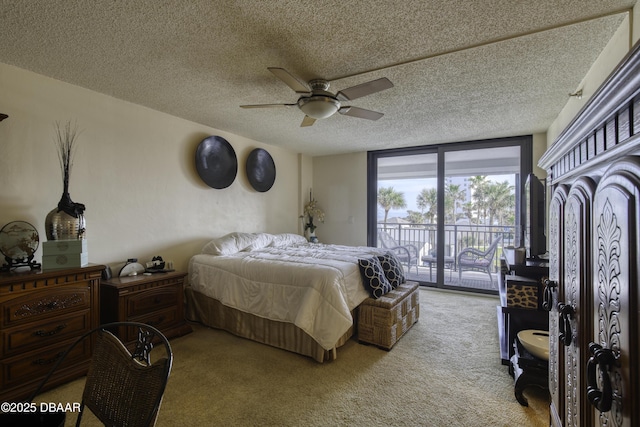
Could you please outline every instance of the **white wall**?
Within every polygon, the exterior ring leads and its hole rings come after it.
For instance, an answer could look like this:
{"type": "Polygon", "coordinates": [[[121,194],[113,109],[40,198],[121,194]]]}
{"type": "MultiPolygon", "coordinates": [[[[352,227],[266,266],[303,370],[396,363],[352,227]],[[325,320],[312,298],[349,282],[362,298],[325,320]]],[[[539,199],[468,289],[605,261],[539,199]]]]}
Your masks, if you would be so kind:
{"type": "Polygon", "coordinates": [[[532,135],[532,157],[533,163],[532,172],[539,178],[546,178],[547,174],[545,170],[537,166],[538,161],[547,149],[547,141],[546,134],[539,133],[532,135]]]}
{"type": "MultiPolygon", "coordinates": [[[[324,224],[320,224],[316,232],[320,240],[326,243],[353,245],[367,245],[367,152],[340,155],[313,157],[313,194],[325,211],[326,219],[324,224]]],[[[533,172],[540,178],[546,177],[546,171],[536,166],[538,160],[546,149],[546,134],[534,134],[533,139],[533,172]]]]}
{"type": "MultiPolygon", "coordinates": [[[[191,255],[198,252],[208,240],[231,231],[298,232],[298,219],[301,209],[301,181],[310,182],[309,160],[291,152],[171,116],[11,66],[0,63],[0,111],[10,116],[0,124],[0,227],[15,220],[27,221],[37,228],[41,241],[46,240],[44,221],[47,213],[57,205],[62,192],[62,178],[53,138],[55,122],[75,121],[81,132],[70,181],[71,200],[86,204],[87,233],[89,262],[115,266],[133,256],[146,263],[156,254],[174,262],[176,268],[184,270],[191,255]],[[195,168],[195,151],[200,141],[210,135],[221,135],[234,147],[238,160],[238,175],[232,185],[222,190],[209,188],[200,178],[195,168]],[[248,153],[256,147],[265,148],[272,156],[276,165],[276,182],[269,192],[261,193],[254,191],[246,178],[244,166],[248,153]]],[[[36,254],[36,261],[41,259],[41,245],[36,254]]]]}
{"type": "Polygon", "coordinates": [[[353,154],[313,157],[313,195],[325,212],[325,223],[318,226],[316,234],[322,242],[335,244],[354,245],[366,245],[367,241],[366,229],[367,225],[367,153],[362,152],[353,154]]]}
{"type": "Polygon", "coordinates": [[[308,202],[309,197],[309,193],[313,186],[313,158],[305,155],[299,154],[299,173],[298,177],[299,189],[299,211],[298,230],[298,234],[304,234],[304,224],[302,216],[305,204],[308,202]]]}
{"type": "Polygon", "coordinates": [[[629,52],[640,37],[640,6],[635,6],[631,16],[626,18],[576,89],[583,89],[582,100],[571,96],[563,109],[547,131],[547,144],[549,148],[565,128],[571,123],[574,118],[629,52]]]}

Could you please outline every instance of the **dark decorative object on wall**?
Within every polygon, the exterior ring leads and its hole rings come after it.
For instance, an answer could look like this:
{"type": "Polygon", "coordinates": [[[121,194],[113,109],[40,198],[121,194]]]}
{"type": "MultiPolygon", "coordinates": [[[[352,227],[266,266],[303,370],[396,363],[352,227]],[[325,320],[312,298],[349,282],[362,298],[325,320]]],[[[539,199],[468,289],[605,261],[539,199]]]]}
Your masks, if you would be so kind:
{"type": "Polygon", "coordinates": [[[0,122],[9,117],[8,115],[1,113],[0,114],[0,122]]]}
{"type": "Polygon", "coordinates": [[[84,239],[86,230],[86,223],[84,215],[85,205],[81,203],[76,203],[71,200],[69,192],[69,180],[71,171],[73,164],[73,159],[77,142],[78,131],[76,126],[72,126],[68,121],[62,129],[60,123],[56,123],[56,130],[55,143],[58,150],[58,154],[63,178],[63,194],[56,208],[50,211],[45,220],[45,227],[48,240],[69,240],[84,239]]]}
{"type": "Polygon", "coordinates": [[[217,189],[222,189],[231,185],[235,179],[237,172],[237,158],[233,147],[223,138],[219,136],[211,136],[202,140],[197,149],[195,157],[197,171],[202,180],[211,187],[217,189]]]}
{"type": "Polygon", "coordinates": [[[27,266],[33,269],[40,268],[40,264],[33,260],[35,253],[39,245],[39,235],[34,226],[29,223],[22,221],[14,221],[4,226],[0,231],[0,251],[4,257],[6,262],[0,269],[0,270],[7,271],[17,267],[27,266]]]}
{"type": "Polygon", "coordinates": [[[265,149],[255,148],[249,155],[246,162],[246,171],[249,182],[256,191],[261,192],[266,192],[273,186],[276,173],[275,164],[270,154],[265,149]]]}

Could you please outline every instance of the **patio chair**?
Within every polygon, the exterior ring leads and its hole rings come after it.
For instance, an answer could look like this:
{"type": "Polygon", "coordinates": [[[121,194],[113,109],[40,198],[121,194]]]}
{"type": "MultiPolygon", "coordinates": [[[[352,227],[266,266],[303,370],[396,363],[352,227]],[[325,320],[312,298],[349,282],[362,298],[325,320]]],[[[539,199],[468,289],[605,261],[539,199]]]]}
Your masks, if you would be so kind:
{"type": "Polygon", "coordinates": [[[400,245],[385,231],[380,231],[378,234],[382,247],[394,253],[400,262],[407,265],[407,272],[410,273],[413,266],[416,270],[416,274],[418,274],[419,249],[413,244],[400,245]]]}
{"type": "Polygon", "coordinates": [[[79,343],[95,334],[95,345],[86,379],[76,425],[80,425],[84,409],[88,408],[104,425],[151,426],[155,425],[167,381],[171,370],[173,357],[170,345],[166,337],[158,330],[150,325],[134,322],[117,322],[103,325],[88,332],[77,339],[60,357],[28,401],[32,401],[71,350],[79,343]],[[132,355],[121,341],[107,329],[114,329],[118,327],[138,327],[138,339],[132,355]],[[150,353],[153,347],[153,342],[159,342],[165,351],[151,363],[150,353]]]}
{"type": "Polygon", "coordinates": [[[492,288],[493,286],[493,278],[492,276],[493,262],[498,245],[503,237],[498,236],[485,251],[470,247],[463,249],[458,255],[457,263],[458,265],[459,279],[461,282],[463,270],[479,271],[486,272],[489,276],[492,288]]]}

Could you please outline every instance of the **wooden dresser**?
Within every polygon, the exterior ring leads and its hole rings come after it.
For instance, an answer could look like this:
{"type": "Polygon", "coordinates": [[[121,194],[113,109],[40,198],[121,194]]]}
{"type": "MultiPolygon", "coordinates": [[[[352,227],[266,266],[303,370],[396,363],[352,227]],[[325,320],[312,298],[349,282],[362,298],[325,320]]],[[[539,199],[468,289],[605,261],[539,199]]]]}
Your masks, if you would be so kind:
{"type": "MultiPolygon", "coordinates": [[[[105,267],[101,265],[90,265],[85,267],[59,270],[26,272],[0,272],[0,334],[1,338],[0,359],[0,401],[16,401],[26,398],[35,389],[57,359],[81,334],[99,325],[99,290],[101,274],[105,267]]],[[[46,389],[86,374],[92,350],[92,340],[87,340],[70,354],[47,384],[46,389]]]]}
{"type": "Polygon", "coordinates": [[[551,294],[549,382],[551,426],[591,426],[632,427],[640,424],[640,255],[640,48],[636,46],[540,160],[540,165],[547,170],[549,187],[549,255],[550,282],[547,294],[551,294]]]}
{"type": "MultiPolygon", "coordinates": [[[[101,315],[102,323],[121,321],[134,321],[148,324],[159,329],[169,338],[184,335],[192,331],[191,327],[184,319],[184,280],[187,273],[179,272],[168,272],[166,273],[157,273],[147,276],[143,275],[119,277],[104,281],[101,285],[101,315]]],[[[119,337],[128,344],[134,342],[137,338],[136,328],[123,328],[118,333],[119,337]]]]}

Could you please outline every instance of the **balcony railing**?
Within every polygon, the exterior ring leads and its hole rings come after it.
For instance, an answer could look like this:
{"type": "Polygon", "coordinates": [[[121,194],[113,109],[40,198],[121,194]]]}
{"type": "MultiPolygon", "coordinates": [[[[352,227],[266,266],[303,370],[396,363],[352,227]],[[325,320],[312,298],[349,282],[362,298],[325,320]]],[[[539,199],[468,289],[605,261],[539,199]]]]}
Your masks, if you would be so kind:
{"type": "MultiPolygon", "coordinates": [[[[501,237],[502,241],[493,260],[493,272],[499,271],[500,265],[500,258],[503,246],[517,246],[517,226],[509,225],[489,226],[481,225],[445,224],[444,229],[444,256],[452,259],[451,267],[456,270],[457,256],[463,249],[471,247],[481,250],[486,249],[497,237],[501,237]]],[[[435,257],[437,252],[437,224],[423,223],[396,223],[390,224],[378,223],[378,233],[385,232],[401,246],[409,244],[416,246],[419,252],[418,260],[419,264],[423,256],[435,257]]]]}

